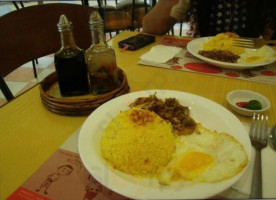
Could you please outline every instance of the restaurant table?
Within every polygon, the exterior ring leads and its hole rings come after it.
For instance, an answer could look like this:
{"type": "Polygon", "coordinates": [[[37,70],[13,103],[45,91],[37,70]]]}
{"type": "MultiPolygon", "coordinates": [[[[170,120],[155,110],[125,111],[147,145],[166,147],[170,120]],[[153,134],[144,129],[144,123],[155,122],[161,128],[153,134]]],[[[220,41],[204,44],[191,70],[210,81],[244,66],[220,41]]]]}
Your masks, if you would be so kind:
{"type": "MultiPolygon", "coordinates": [[[[5,199],[44,163],[84,122],[87,116],[68,116],[56,114],[45,108],[41,101],[39,87],[38,85],[11,101],[0,109],[0,199],[5,199]]],[[[270,128],[276,121],[276,85],[253,82],[209,75],[196,73],[165,69],[140,65],[137,64],[140,56],[148,51],[161,40],[163,36],[157,36],[156,42],[141,49],[136,51],[121,51],[118,46],[118,41],[137,34],[136,32],[130,32],[126,31],[121,33],[110,40],[109,43],[114,47],[117,58],[117,64],[126,74],[130,88],[130,92],[153,89],[161,89],[181,91],[198,95],[209,99],[221,105],[230,110],[226,100],[227,93],[236,89],[242,89],[251,90],[262,94],[270,100],[271,104],[271,108],[265,112],[269,118],[269,122],[270,128]]],[[[246,117],[233,113],[239,119],[243,122],[250,122],[252,117],[246,117]]]]}

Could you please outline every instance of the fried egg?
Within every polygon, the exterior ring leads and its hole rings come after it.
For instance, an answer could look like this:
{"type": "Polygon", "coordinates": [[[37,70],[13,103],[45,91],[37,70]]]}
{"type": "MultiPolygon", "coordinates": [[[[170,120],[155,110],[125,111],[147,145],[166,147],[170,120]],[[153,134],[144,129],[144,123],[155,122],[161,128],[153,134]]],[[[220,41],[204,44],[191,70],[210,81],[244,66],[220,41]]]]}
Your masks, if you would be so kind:
{"type": "Polygon", "coordinates": [[[218,182],[233,177],[243,170],[243,169],[248,163],[248,157],[242,144],[241,144],[232,136],[228,134],[216,132],[203,127],[202,125],[198,124],[198,133],[194,133],[190,135],[182,136],[178,136],[176,140],[176,151],[174,152],[170,161],[165,167],[160,169],[158,177],[160,184],[170,185],[172,182],[181,180],[195,182],[202,182],[209,183],[218,182]]]}
{"type": "Polygon", "coordinates": [[[264,46],[259,49],[246,49],[244,53],[240,54],[240,58],[237,62],[242,64],[246,64],[259,63],[264,62],[270,59],[276,59],[276,52],[272,49],[266,46],[264,46]]]}

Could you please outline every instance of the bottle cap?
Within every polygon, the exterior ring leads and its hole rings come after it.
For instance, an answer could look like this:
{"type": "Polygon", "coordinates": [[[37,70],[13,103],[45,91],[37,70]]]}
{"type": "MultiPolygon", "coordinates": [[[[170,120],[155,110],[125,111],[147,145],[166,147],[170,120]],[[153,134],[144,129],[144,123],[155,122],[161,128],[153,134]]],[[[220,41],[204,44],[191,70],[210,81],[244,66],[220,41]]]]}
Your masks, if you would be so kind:
{"type": "Polygon", "coordinates": [[[103,20],[100,15],[98,11],[93,11],[90,16],[89,22],[90,28],[98,28],[103,27],[103,20]]]}
{"type": "Polygon", "coordinates": [[[72,22],[69,21],[65,15],[61,15],[59,21],[58,25],[57,23],[58,31],[60,31],[71,30],[73,26],[72,27],[72,22]]]}

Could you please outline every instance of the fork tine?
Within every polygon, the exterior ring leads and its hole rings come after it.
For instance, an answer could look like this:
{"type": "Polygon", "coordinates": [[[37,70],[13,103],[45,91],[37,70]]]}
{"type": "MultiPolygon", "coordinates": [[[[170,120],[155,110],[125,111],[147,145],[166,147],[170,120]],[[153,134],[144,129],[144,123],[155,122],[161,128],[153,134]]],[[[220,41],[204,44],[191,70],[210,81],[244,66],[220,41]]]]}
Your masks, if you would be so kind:
{"type": "Polygon", "coordinates": [[[266,132],[262,135],[265,136],[261,139],[266,140],[267,140],[268,136],[268,116],[266,116],[265,121],[265,130],[264,131],[266,132]]]}
{"type": "Polygon", "coordinates": [[[250,137],[258,139],[267,140],[268,136],[268,116],[266,116],[254,113],[250,127],[250,131],[249,133],[250,137]]]}
{"type": "Polygon", "coordinates": [[[233,40],[232,43],[236,44],[234,43],[239,44],[243,44],[254,45],[254,42],[247,41],[249,42],[245,41],[237,41],[233,40]]]}
{"type": "Polygon", "coordinates": [[[233,42],[232,45],[238,47],[249,48],[253,48],[254,46],[254,44],[250,44],[240,43],[233,42]]]}
{"type": "Polygon", "coordinates": [[[255,123],[256,117],[256,113],[254,113],[253,116],[250,127],[250,132],[249,133],[250,137],[253,137],[254,133],[255,123]]]}
{"type": "Polygon", "coordinates": [[[254,46],[254,43],[250,42],[246,42],[236,41],[232,41],[232,45],[236,45],[234,44],[238,45],[236,44],[241,45],[245,45],[254,46]]]}
{"type": "Polygon", "coordinates": [[[263,134],[264,136],[263,130],[264,132],[263,125],[264,117],[262,114],[261,117],[258,113],[258,120],[259,128],[258,126],[259,130],[258,129],[257,134],[256,138],[261,138],[262,139],[263,134]]]}
{"type": "Polygon", "coordinates": [[[233,45],[237,45],[250,46],[254,46],[254,43],[249,43],[241,42],[237,42],[233,41],[232,44],[233,45]]]}
{"type": "Polygon", "coordinates": [[[252,39],[248,38],[249,39],[241,38],[234,38],[233,41],[242,42],[254,43],[254,41],[252,39]]]}
{"type": "Polygon", "coordinates": [[[241,47],[250,48],[254,47],[254,41],[251,39],[238,38],[234,38],[232,42],[233,47],[234,46],[238,46],[241,47]]]}
{"type": "Polygon", "coordinates": [[[259,136],[259,132],[261,131],[260,126],[260,114],[257,115],[256,125],[253,137],[256,138],[260,137],[259,136]]]}

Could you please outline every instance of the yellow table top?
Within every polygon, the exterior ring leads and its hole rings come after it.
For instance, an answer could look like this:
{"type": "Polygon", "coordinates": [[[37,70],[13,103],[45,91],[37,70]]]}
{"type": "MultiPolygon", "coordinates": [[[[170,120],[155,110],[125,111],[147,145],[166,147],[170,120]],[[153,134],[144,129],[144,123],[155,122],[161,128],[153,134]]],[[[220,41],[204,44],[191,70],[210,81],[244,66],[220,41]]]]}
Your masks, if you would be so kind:
{"type": "MultiPolygon", "coordinates": [[[[40,165],[44,163],[77,128],[85,121],[86,117],[80,117],[64,116],[53,113],[45,108],[41,102],[38,85],[32,89],[15,99],[0,109],[0,199],[5,199],[25,181],[40,165]]],[[[218,103],[230,110],[226,100],[226,94],[232,90],[239,89],[243,89],[255,91],[267,97],[271,102],[271,107],[266,113],[269,117],[269,123],[271,127],[276,120],[276,86],[272,85],[240,80],[202,74],[144,66],[137,64],[141,55],[149,50],[154,44],[148,46],[137,51],[126,51],[122,52],[118,47],[117,42],[137,33],[131,32],[122,32],[110,41],[116,52],[118,66],[124,70],[127,76],[131,92],[136,91],[152,89],[161,89],[176,90],[191,93],[205,97],[218,103]]],[[[251,117],[244,117],[234,113],[241,121],[250,122],[251,117]]],[[[157,42],[163,37],[157,37],[157,42]]]]}

